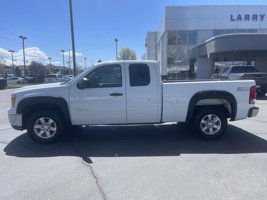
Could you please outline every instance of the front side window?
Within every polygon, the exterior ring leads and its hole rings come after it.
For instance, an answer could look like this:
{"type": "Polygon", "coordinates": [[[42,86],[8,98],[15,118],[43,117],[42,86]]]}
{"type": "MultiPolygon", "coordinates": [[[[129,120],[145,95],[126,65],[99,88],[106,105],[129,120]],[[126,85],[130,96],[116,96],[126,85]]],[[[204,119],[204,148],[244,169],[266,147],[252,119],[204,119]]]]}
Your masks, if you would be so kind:
{"type": "Polygon", "coordinates": [[[85,77],[87,84],[86,88],[97,88],[116,87],[121,87],[122,85],[122,77],[121,66],[118,64],[114,64],[110,65],[107,65],[97,68],[91,72],[85,77]]]}
{"type": "Polygon", "coordinates": [[[149,85],[150,81],[150,77],[149,66],[145,64],[131,64],[130,63],[129,68],[130,86],[145,86],[149,85]]]}

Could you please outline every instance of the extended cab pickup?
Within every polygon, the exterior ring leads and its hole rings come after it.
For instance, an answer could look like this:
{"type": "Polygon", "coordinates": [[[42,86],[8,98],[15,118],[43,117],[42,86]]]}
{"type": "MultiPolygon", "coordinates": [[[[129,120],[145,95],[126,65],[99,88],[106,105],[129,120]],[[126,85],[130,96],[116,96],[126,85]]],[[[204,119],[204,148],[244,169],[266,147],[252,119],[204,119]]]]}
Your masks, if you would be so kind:
{"type": "Polygon", "coordinates": [[[155,61],[116,61],[112,62],[103,62],[95,65],[69,81],[64,83],[54,83],[34,86],[24,87],[19,90],[14,92],[11,97],[11,107],[8,111],[9,120],[12,127],[18,130],[22,130],[27,129],[27,132],[34,141],[41,143],[50,143],[55,142],[65,126],[80,125],[117,124],[159,123],[168,122],[188,122],[192,123],[199,135],[206,139],[214,139],[223,135],[226,131],[228,123],[228,119],[233,120],[238,120],[256,116],[259,109],[255,107],[256,93],[255,81],[251,80],[225,81],[202,81],[198,80],[194,81],[166,82],[162,82],[159,64],[155,61]]]}

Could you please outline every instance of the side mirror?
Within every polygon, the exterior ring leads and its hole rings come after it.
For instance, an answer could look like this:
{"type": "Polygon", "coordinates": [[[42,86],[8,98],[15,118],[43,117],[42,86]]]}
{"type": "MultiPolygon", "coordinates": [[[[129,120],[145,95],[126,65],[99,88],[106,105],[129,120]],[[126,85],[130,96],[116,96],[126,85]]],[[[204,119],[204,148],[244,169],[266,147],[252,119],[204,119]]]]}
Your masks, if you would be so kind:
{"type": "Polygon", "coordinates": [[[77,83],[77,88],[80,89],[90,88],[94,86],[93,85],[92,82],[88,79],[86,78],[84,78],[77,83]]]}
{"type": "Polygon", "coordinates": [[[80,89],[85,89],[86,87],[86,82],[87,78],[84,78],[77,83],[77,88],[80,89]]]}

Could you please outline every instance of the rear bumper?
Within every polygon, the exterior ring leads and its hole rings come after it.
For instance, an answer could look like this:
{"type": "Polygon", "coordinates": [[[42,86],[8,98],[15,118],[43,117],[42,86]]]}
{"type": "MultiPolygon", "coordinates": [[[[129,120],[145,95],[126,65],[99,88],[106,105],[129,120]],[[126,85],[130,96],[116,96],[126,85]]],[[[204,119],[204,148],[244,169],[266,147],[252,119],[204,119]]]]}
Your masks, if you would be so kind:
{"type": "Polygon", "coordinates": [[[248,113],[248,117],[253,117],[257,116],[258,112],[259,112],[259,108],[257,107],[253,107],[249,109],[248,113]]]}

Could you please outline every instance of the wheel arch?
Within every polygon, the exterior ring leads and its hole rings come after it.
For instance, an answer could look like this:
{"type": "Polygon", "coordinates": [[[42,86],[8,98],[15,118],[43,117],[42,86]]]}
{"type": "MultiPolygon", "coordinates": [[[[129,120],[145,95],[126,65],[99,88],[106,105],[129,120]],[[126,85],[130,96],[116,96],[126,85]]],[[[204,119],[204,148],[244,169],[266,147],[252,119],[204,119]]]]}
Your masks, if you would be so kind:
{"type": "Polygon", "coordinates": [[[71,121],[67,102],[66,100],[60,97],[40,96],[42,97],[32,97],[26,98],[22,100],[18,103],[17,110],[17,114],[22,114],[22,129],[25,129],[27,124],[28,119],[30,114],[37,110],[51,110],[58,113],[63,118],[66,123],[67,124],[71,124],[71,121]]]}
{"type": "Polygon", "coordinates": [[[230,93],[226,91],[219,91],[214,90],[210,91],[201,91],[193,95],[190,101],[188,106],[188,110],[187,114],[186,121],[190,121],[193,119],[196,109],[206,106],[211,106],[215,107],[215,106],[226,109],[228,113],[231,120],[233,120],[236,118],[237,108],[237,102],[234,96],[230,93]]]}

